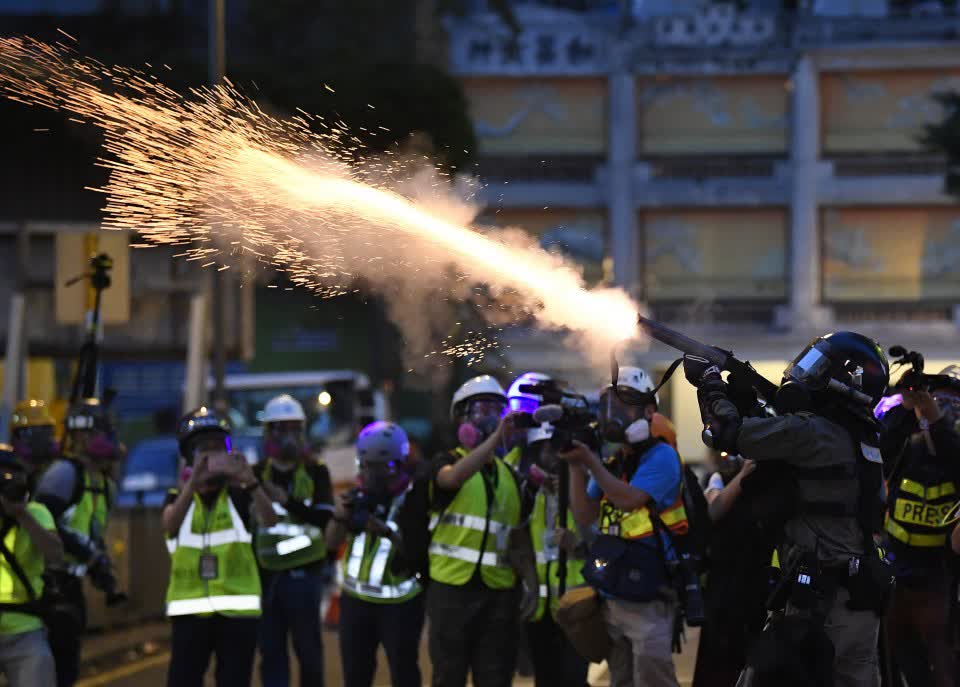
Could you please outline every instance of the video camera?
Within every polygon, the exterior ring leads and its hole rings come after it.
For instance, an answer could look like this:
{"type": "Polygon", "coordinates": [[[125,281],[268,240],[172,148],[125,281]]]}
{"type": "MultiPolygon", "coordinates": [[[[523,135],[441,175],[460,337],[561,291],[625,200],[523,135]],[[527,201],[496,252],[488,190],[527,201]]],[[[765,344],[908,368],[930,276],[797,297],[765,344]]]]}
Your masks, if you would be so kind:
{"type": "MultiPolygon", "coordinates": [[[[562,389],[554,380],[519,386],[519,392],[540,396],[543,404],[531,415],[532,422],[528,427],[535,427],[548,422],[554,429],[550,442],[556,451],[565,451],[572,448],[574,439],[580,441],[595,449],[599,447],[599,441],[597,427],[597,419],[591,411],[585,396],[562,389]]],[[[522,422],[519,426],[525,426],[522,422]]]]}
{"type": "Polygon", "coordinates": [[[5,470],[0,472],[0,496],[6,501],[14,503],[19,503],[26,500],[28,493],[28,487],[26,475],[21,471],[15,471],[5,470]]]}
{"type": "Polygon", "coordinates": [[[388,514],[386,505],[375,501],[369,493],[360,488],[354,488],[347,493],[349,500],[350,516],[346,524],[348,530],[355,534],[365,531],[371,515],[381,520],[386,520],[388,514]]]}
{"type": "Polygon", "coordinates": [[[906,350],[903,346],[896,345],[889,348],[889,355],[895,359],[891,366],[904,367],[909,365],[909,369],[904,372],[895,386],[895,388],[911,391],[931,391],[935,389],[954,385],[957,381],[947,375],[929,374],[924,372],[925,363],[923,355],[919,352],[906,350]]]}

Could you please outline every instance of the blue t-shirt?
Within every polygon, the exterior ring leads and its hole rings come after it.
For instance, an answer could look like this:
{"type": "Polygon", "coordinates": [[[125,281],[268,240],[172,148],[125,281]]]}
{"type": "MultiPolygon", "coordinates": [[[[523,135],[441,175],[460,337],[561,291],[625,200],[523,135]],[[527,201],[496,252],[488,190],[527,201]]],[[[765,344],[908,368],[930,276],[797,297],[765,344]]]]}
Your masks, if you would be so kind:
{"type": "MultiPolygon", "coordinates": [[[[665,443],[659,443],[650,449],[642,456],[639,464],[630,481],[630,485],[650,495],[659,511],[667,510],[678,499],[681,482],[681,466],[679,456],[673,448],[665,443]]],[[[586,489],[590,499],[599,500],[603,495],[603,491],[592,476],[586,489]]]]}
{"type": "MultiPolygon", "coordinates": [[[[658,511],[662,512],[674,504],[680,495],[681,477],[681,464],[678,453],[666,443],[658,443],[643,455],[630,481],[630,485],[651,495],[658,511]]],[[[587,494],[591,499],[598,500],[603,496],[603,491],[592,476],[587,486],[587,494]]],[[[669,537],[665,532],[660,534],[667,560],[674,560],[676,555],[669,537]]],[[[653,540],[640,540],[645,543],[653,540]]]]}

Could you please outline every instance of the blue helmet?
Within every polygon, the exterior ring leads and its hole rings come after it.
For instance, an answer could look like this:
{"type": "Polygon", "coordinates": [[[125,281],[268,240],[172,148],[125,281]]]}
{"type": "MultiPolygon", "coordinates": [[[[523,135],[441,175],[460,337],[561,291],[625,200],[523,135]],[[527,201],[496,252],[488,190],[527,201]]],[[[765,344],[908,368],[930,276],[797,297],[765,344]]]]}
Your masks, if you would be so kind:
{"type": "Polygon", "coordinates": [[[405,431],[395,423],[383,421],[376,421],[364,427],[359,434],[356,445],[357,457],[360,462],[400,463],[405,462],[409,454],[409,440],[405,431]]]}
{"type": "Polygon", "coordinates": [[[223,436],[230,451],[229,437],[231,430],[229,423],[214,410],[207,407],[201,407],[184,415],[178,423],[177,436],[178,445],[181,456],[189,460],[191,456],[190,444],[197,435],[208,433],[217,433],[223,436]]]}
{"type": "Polygon", "coordinates": [[[518,377],[511,385],[507,393],[509,410],[531,413],[535,412],[543,402],[542,396],[522,391],[521,387],[540,384],[553,381],[552,377],[546,374],[537,372],[527,372],[518,377]]]}

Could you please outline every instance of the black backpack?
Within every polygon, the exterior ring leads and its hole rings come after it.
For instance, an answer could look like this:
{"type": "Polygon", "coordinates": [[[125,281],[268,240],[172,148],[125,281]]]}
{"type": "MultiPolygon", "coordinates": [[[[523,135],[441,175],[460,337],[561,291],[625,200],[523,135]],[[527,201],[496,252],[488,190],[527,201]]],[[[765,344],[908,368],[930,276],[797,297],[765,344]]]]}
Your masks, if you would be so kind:
{"type": "Polygon", "coordinates": [[[698,572],[704,572],[707,565],[707,557],[711,536],[712,522],[709,515],[708,506],[704,493],[696,474],[690,466],[683,464],[681,494],[688,522],[688,533],[682,537],[682,546],[687,554],[694,560],[698,572]]]}

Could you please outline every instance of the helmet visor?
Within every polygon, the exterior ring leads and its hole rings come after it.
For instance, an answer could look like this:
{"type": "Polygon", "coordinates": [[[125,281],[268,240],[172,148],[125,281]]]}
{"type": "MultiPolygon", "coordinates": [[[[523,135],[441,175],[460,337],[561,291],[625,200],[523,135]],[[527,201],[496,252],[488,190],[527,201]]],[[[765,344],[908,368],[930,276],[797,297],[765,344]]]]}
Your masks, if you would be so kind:
{"type": "Polygon", "coordinates": [[[827,344],[822,341],[818,341],[801,354],[785,371],[784,376],[815,390],[825,388],[832,363],[831,359],[827,356],[825,351],[827,344]]]}
{"type": "MultiPolygon", "coordinates": [[[[626,402],[621,394],[622,390],[626,395],[630,393],[637,395],[637,391],[626,387],[619,387],[614,391],[608,389],[601,394],[600,401],[600,416],[603,421],[619,421],[625,427],[641,415],[643,403],[626,402]]],[[[649,394],[643,394],[648,404],[650,398],[649,394]]]]}

